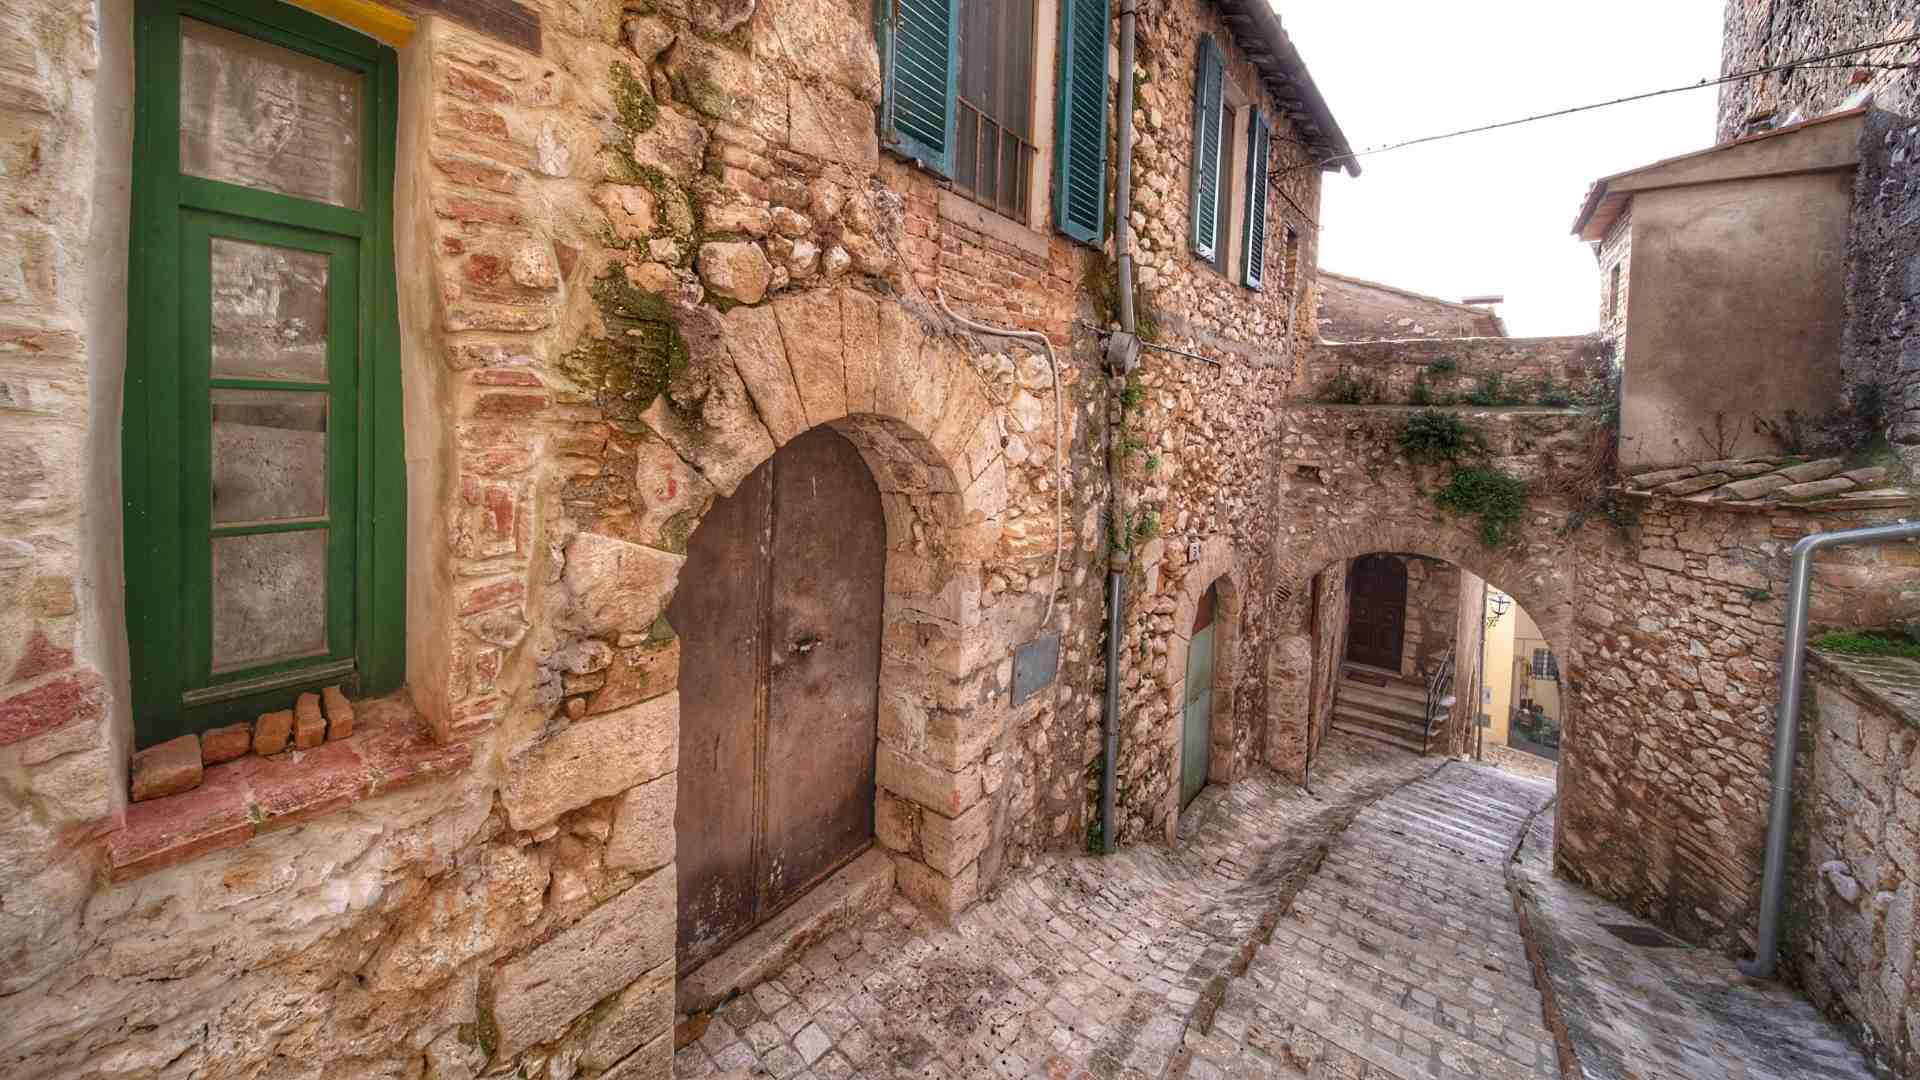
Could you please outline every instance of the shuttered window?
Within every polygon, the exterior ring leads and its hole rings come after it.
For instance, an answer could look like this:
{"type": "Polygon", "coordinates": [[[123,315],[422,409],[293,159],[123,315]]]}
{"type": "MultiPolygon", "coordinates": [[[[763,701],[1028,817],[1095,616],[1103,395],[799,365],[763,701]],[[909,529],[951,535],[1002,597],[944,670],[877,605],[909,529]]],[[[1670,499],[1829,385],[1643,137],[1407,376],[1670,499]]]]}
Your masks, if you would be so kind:
{"type": "Polygon", "coordinates": [[[1056,226],[1068,236],[1088,244],[1100,245],[1104,228],[1107,64],[1108,54],[1109,8],[1107,0],[1061,0],[1060,63],[1056,133],[1054,189],[1056,226]]]}
{"type": "Polygon", "coordinates": [[[1022,222],[1028,218],[1033,166],[1038,152],[1032,141],[1034,108],[1033,65],[1035,27],[1034,0],[960,0],[958,85],[952,177],[956,190],[984,206],[1022,222]]]}
{"type": "Polygon", "coordinates": [[[958,0],[877,0],[886,95],[883,109],[882,140],[892,151],[917,160],[921,166],[944,177],[952,174],[955,135],[959,37],[958,0]]]}
{"type": "Polygon", "coordinates": [[[1212,37],[1202,36],[1197,50],[1192,149],[1190,176],[1191,238],[1193,251],[1208,261],[1216,261],[1220,228],[1220,187],[1224,113],[1222,95],[1224,74],[1223,59],[1212,37]]]}
{"type": "Polygon", "coordinates": [[[1252,109],[1249,127],[1246,190],[1245,245],[1242,262],[1244,284],[1257,290],[1262,287],[1267,246],[1268,177],[1266,168],[1269,154],[1270,131],[1259,109],[1252,109]]]}

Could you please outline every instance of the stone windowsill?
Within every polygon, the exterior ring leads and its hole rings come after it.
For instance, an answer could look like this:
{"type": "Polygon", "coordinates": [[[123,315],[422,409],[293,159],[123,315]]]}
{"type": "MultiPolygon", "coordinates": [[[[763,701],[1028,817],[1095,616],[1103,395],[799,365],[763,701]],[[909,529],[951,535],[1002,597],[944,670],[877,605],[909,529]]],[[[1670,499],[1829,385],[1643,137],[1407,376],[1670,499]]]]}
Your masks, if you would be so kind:
{"type": "Polygon", "coordinates": [[[241,845],[256,835],[293,825],[412,783],[463,771],[472,761],[471,743],[437,744],[426,721],[413,711],[403,695],[356,704],[358,728],[352,736],[305,750],[291,750],[268,757],[249,756],[206,768],[202,784],[189,792],[128,805],[124,825],[106,836],[110,880],[122,882],[216,851],[241,845]]]}
{"type": "Polygon", "coordinates": [[[1893,657],[1864,657],[1827,651],[1809,647],[1808,666],[1815,676],[1823,676],[1879,706],[1911,726],[1920,728],[1920,661],[1893,657]]]}

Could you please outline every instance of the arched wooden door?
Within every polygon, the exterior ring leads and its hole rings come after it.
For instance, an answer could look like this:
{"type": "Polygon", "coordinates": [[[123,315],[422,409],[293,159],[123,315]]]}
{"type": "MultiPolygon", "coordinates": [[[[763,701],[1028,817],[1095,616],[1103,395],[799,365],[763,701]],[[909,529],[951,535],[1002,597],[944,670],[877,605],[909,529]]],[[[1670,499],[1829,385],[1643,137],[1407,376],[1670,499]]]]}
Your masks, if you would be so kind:
{"type": "Polygon", "coordinates": [[[1216,634],[1217,586],[1209,586],[1199,601],[1190,635],[1184,681],[1180,803],[1183,808],[1193,800],[1205,786],[1208,777],[1211,743],[1212,695],[1216,634]]]}
{"type": "Polygon", "coordinates": [[[776,913],[870,845],[874,835],[874,777],[885,549],[884,515],[877,486],[855,447],[824,426],[792,440],[712,508],[693,535],[668,617],[680,639],[681,750],[676,815],[679,901],[678,964],[683,975],[776,913]]]}
{"type": "Polygon", "coordinates": [[[1352,573],[1347,660],[1397,672],[1401,667],[1407,594],[1407,573],[1403,560],[1387,555],[1367,555],[1354,560],[1352,573]]]}

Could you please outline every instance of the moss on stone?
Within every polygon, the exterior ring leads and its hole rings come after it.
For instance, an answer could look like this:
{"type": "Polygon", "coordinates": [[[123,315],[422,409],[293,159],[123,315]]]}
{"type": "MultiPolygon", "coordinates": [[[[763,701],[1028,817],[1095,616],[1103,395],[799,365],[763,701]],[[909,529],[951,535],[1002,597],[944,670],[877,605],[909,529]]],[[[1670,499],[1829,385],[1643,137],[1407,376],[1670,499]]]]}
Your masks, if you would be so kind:
{"type": "Polygon", "coordinates": [[[585,340],[561,357],[558,366],[563,374],[594,396],[616,418],[637,418],[665,389],[675,374],[688,365],[688,351],[674,324],[671,309],[663,299],[635,288],[616,266],[591,287],[605,326],[605,335],[585,340]]]}
{"type": "Polygon", "coordinates": [[[1920,660],[1920,643],[1904,637],[1870,631],[1830,632],[1814,639],[1812,643],[1815,648],[1830,652],[1862,657],[1891,657],[1920,660]]]}
{"type": "Polygon", "coordinates": [[[610,66],[613,89],[613,98],[619,124],[630,138],[649,131],[659,119],[659,106],[648,89],[625,62],[616,60],[610,66]]]}

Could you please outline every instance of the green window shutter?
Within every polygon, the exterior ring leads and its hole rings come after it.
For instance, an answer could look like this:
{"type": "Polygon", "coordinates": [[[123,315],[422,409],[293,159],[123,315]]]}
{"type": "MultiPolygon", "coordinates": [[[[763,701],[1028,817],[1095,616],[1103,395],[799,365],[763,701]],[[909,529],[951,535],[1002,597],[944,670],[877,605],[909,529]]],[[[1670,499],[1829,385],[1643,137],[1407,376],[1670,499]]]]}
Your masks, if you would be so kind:
{"type": "Polygon", "coordinates": [[[1217,246],[1222,108],[1223,60],[1211,36],[1203,36],[1197,51],[1193,125],[1194,139],[1190,172],[1190,212],[1193,250],[1204,259],[1216,259],[1217,246]]]}
{"type": "Polygon", "coordinates": [[[1270,142],[1269,128],[1259,110],[1254,109],[1249,127],[1245,244],[1243,255],[1243,281],[1250,289],[1262,288],[1267,245],[1268,185],[1267,166],[1270,142]]]}
{"type": "Polygon", "coordinates": [[[1061,0],[1060,61],[1054,163],[1055,222],[1059,230],[1071,238],[1093,245],[1101,244],[1104,224],[1107,74],[1109,15],[1108,0],[1061,0]]]}
{"type": "Polygon", "coordinates": [[[885,87],[881,129],[882,143],[895,153],[917,160],[921,166],[940,175],[949,177],[955,134],[959,36],[957,0],[876,0],[885,87]]]}

